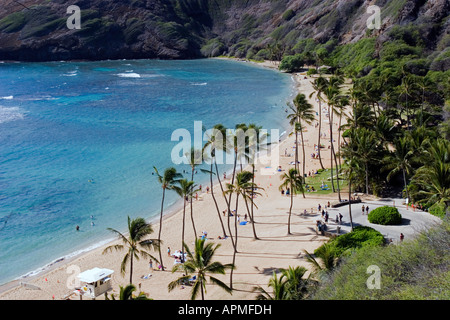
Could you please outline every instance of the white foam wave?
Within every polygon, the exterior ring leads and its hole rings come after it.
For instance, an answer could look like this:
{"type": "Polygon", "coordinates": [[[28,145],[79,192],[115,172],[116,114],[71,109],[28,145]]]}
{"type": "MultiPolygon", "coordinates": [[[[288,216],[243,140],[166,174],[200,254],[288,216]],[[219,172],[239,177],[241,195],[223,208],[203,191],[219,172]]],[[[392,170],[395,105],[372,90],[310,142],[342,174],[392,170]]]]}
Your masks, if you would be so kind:
{"type": "Polygon", "coordinates": [[[16,107],[6,107],[0,106],[0,124],[3,123],[10,122],[8,121],[20,120],[24,118],[24,114],[20,108],[16,107]]]}
{"type": "Polygon", "coordinates": [[[204,86],[208,84],[205,82],[201,83],[191,83],[191,85],[198,86],[204,86]]]}
{"type": "Polygon", "coordinates": [[[73,76],[77,76],[77,74],[78,70],[73,70],[75,71],[70,71],[64,74],[61,75],[63,76],[71,77],[73,76]]]}
{"type": "Polygon", "coordinates": [[[8,100],[12,100],[14,98],[11,94],[11,96],[8,96],[0,97],[0,99],[8,100]]]}
{"type": "Polygon", "coordinates": [[[158,74],[142,74],[141,77],[146,78],[152,78],[161,77],[164,75],[158,74]]]}
{"type": "Polygon", "coordinates": [[[138,78],[142,77],[140,75],[136,73],[131,72],[129,73],[122,73],[116,74],[120,77],[131,78],[138,78]]]}
{"type": "Polygon", "coordinates": [[[79,250],[56,259],[49,263],[25,274],[16,278],[15,280],[18,280],[27,278],[35,276],[40,274],[50,269],[58,264],[58,263],[66,261],[72,258],[74,258],[82,254],[93,250],[103,246],[109,243],[114,240],[110,238],[99,242],[84,249],[79,250]]]}

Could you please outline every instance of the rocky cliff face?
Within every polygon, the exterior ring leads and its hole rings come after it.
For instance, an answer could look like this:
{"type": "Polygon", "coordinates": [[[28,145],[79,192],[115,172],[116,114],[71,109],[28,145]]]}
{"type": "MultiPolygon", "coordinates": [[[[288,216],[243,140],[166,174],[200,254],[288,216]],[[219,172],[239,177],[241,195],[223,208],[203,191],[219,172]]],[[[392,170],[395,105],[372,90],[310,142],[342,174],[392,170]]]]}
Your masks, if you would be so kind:
{"type": "Polygon", "coordinates": [[[293,47],[301,38],[312,38],[323,43],[333,38],[342,43],[355,41],[367,35],[366,21],[371,14],[366,12],[369,5],[377,5],[381,8],[382,28],[377,32],[380,36],[393,25],[409,23],[428,24],[431,47],[449,32],[450,0],[380,0],[376,1],[356,0],[146,0],[3,0],[0,9],[0,60],[45,61],[51,60],[147,58],[180,59],[226,54],[244,57],[250,50],[254,52],[265,48],[270,44],[278,43],[285,47],[293,47]],[[70,15],[66,12],[68,5],[77,5],[81,10],[81,29],[67,29],[66,22],[70,15]]]}

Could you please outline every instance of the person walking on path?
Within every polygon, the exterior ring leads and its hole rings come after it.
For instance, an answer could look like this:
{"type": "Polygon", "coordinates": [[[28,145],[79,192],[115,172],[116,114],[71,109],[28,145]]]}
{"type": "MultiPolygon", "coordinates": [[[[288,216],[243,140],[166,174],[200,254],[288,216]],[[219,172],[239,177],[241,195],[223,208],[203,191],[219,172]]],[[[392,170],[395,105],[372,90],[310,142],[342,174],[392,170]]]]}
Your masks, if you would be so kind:
{"type": "Polygon", "coordinates": [[[362,214],[363,216],[365,211],[365,207],[363,204],[362,206],[362,214]]]}

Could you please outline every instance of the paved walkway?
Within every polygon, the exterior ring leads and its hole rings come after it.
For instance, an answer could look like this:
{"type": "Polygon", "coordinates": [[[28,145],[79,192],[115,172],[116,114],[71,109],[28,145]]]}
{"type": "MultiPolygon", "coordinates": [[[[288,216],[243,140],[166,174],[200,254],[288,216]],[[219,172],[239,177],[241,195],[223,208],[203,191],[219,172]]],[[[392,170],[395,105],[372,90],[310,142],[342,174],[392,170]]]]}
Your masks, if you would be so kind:
{"type": "MultiPolygon", "coordinates": [[[[405,207],[403,199],[394,199],[390,198],[373,201],[363,201],[360,203],[352,204],[352,218],[354,227],[359,225],[372,227],[382,233],[386,239],[392,239],[393,243],[398,243],[400,240],[400,233],[403,233],[405,239],[412,238],[418,233],[423,230],[441,222],[441,219],[426,212],[416,209],[415,211],[410,207],[405,207]],[[373,224],[368,221],[366,213],[362,214],[362,205],[369,207],[369,212],[378,207],[388,205],[397,207],[402,217],[402,225],[388,226],[373,224]]],[[[341,228],[341,233],[345,233],[350,232],[349,205],[346,205],[338,208],[328,208],[329,219],[327,225],[329,232],[336,233],[337,226],[340,225],[334,222],[336,217],[340,212],[343,216],[341,228]]]]}

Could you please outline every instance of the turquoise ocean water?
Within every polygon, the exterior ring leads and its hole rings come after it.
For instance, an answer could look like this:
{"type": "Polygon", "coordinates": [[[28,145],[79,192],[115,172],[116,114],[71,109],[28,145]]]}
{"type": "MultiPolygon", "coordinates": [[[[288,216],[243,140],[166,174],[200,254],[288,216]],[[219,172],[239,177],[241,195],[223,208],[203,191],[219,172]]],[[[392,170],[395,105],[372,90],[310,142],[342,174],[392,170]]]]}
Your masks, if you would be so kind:
{"type": "MultiPolygon", "coordinates": [[[[29,63],[0,63],[0,284],[20,277],[34,274],[55,261],[76,254],[110,240],[113,236],[106,228],[111,227],[125,232],[126,216],[151,218],[159,215],[161,188],[152,174],[154,165],[161,171],[172,165],[170,151],[178,142],[170,141],[174,129],[183,128],[193,132],[194,121],[201,121],[207,129],[219,122],[232,128],[237,123],[255,123],[267,129],[279,129],[282,133],[287,127],[284,110],[287,101],[292,99],[292,81],[290,76],[248,64],[221,60],[170,61],[148,60],[120,61],[29,63]],[[77,224],[81,227],[79,233],[74,229],[77,224]]],[[[166,208],[178,200],[175,194],[167,193],[166,208]]],[[[208,175],[199,173],[195,178],[199,184],[208,182],[208,175]]],[[[178,170],[190,170],[186,165],[179,165],[178,170]]]]}

